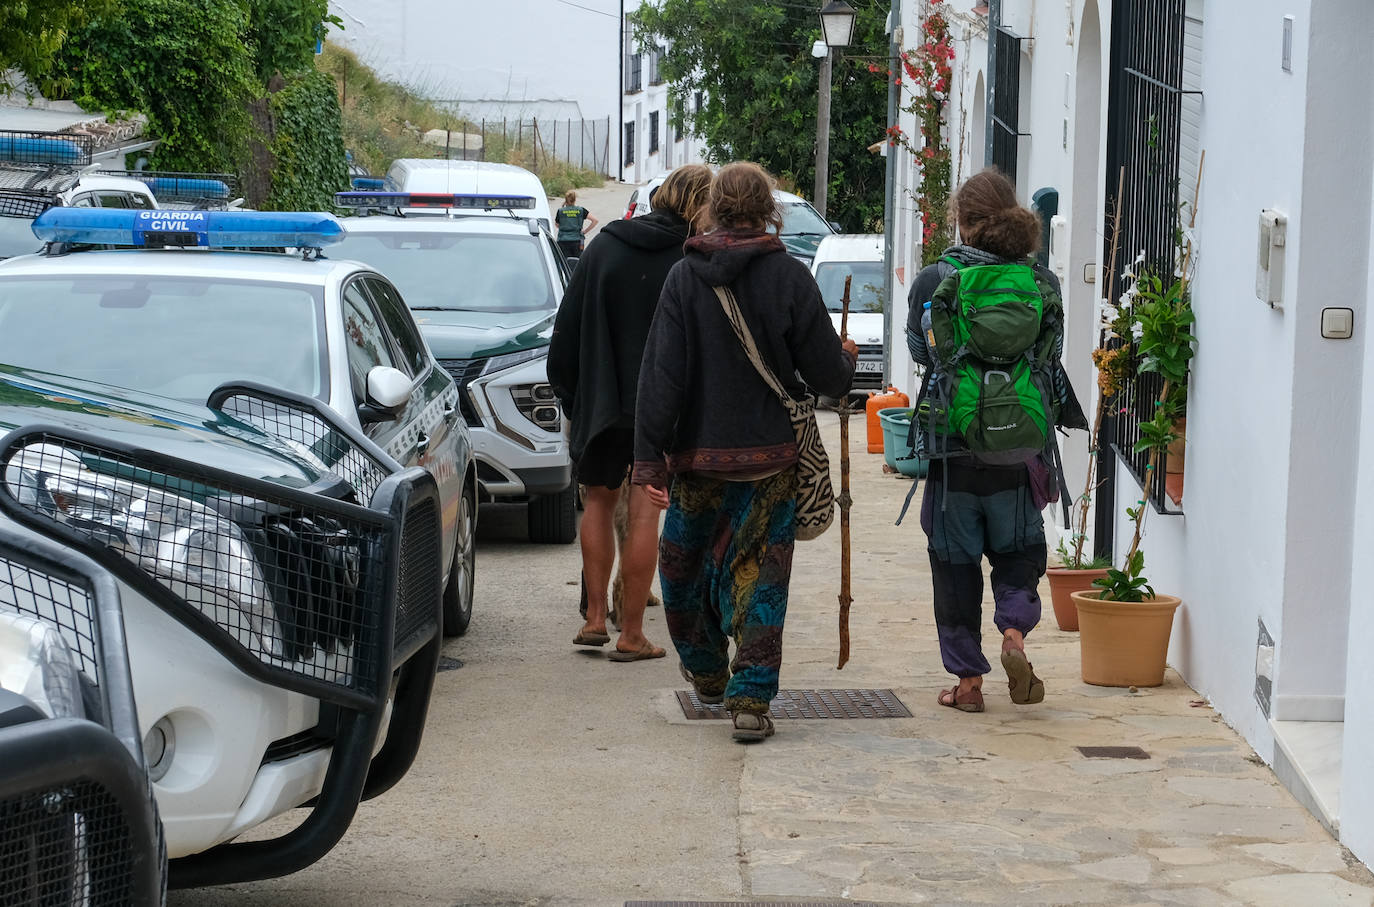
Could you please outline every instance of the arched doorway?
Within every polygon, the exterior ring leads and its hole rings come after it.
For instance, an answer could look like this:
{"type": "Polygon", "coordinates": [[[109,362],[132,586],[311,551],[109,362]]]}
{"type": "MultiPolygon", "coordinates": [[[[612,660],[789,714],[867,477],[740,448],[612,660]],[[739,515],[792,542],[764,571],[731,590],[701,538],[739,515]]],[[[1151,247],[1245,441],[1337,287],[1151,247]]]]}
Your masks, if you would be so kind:
{"type": "MultiPolygon", "coordinates": [[[[1102,52],[1101,29],[1096,0],[1086,0],[1077,37],[1078,51],[1075,74],[1074,117],[1069,217],[1069,259],[1063,289],[1067,309],[1064,358],[1073,384],[1087,410],[1094,406],[1095,377],[1090,355],[1098,340],[1096,309],[1099,295],[1104,289],[1100,272],[1106,266],[1100,233],[1103,147],[1102,120],[1102,52]]],[[[1086,445],[1072,443],[1064,451],[1065,466],[1071,489],[1076,493],[1081,489],[1088,463],[1086,445]]]]}

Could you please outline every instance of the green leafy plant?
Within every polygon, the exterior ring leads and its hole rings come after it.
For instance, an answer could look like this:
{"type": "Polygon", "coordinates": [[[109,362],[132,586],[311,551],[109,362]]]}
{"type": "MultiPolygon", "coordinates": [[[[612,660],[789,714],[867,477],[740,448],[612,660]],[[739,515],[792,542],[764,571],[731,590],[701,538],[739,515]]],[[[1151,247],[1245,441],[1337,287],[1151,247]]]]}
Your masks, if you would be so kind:
{"type": "Polygon", "coordinates": [[[1101,594],[1101,599],[1125,602],[1140,602],[1155,596],[1155,591],[1146,578],[1142,574],[1144,563],[1144,553],[1137,550],[1127,557],[1124,570],[1109,569],[1107,576],[1094,581],[1094,586],[1104,590],[1101,594]]]}
{"type": "MultiPolygon", "coordinates": [[[[640,46],[668,45],[670,49],[659,70],[668,84],[672,124],[683,126],[704,140],[710,161],[754,160],[776,175],[783,186],[814,186],[818,67],[809,50],[820,34],[818,17],[789,0],[654,0],[641,4],[632,17],[640,46]]],[[[836,60],[833,81],[827,217],[842,224],[843,232],[873,232],[882,230],[886,185],[885,160],[867,149],[887,127],[887,82],[864,76],[870,60],[887,58],[886,7],[859,3],[853,41],[836,60]]]]}
{"type": "Polygon", "coordinates": [[[332,80],[326,74],[313,70],[292,81],[271,96],[270,105],[275,134],[270,148],[273,159],[271,191],[265,207],[278,210],[332,210],[335,192],[347,189],[348,181],[338,100],[332,80]]]}

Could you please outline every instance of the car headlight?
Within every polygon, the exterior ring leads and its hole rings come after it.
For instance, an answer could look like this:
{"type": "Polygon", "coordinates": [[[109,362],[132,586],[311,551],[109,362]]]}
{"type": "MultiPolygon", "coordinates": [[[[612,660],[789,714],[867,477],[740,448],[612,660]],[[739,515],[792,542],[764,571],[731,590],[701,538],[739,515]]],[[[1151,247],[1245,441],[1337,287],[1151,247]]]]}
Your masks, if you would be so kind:
{"type": "Polygon", "coordinates": [[[50,623],[30,616],[0,611],[0,687],[23,696],[50,718],[85,717],[79,671],[74,656],[59,630],[50,623]]]}
{"type": "Polygon", "coordinates": [[[542,346],[515,352],[498,355],[488,359],[483,370],[484,375],[510,368],[540,358],[545,358],[548,354],[548,346],[542,346]]]}
{"type": "Polygon", "coordinates": [[[523,416],[540,428],[555,433],[561,431],[562,422],[561,409],[552,387],[545,383],[512,386],[510,390],[514,403],[523,416]]]}
{"type": "Polygon", "coordinates": [[[10,460],[4,476],[10,492],[24,507],[90,535],[117,551],[215,620],[214,608],[225,606],[225,599],[244,617],[230,622],[257,638],[239,640],[250,647],[279,656],[281,638],[271,604],[271,596],[251,547],[237,525],[197,501],[156,486],[94,471],[72,452],[57,444],[39,443],[24,447],[10,460]]]}

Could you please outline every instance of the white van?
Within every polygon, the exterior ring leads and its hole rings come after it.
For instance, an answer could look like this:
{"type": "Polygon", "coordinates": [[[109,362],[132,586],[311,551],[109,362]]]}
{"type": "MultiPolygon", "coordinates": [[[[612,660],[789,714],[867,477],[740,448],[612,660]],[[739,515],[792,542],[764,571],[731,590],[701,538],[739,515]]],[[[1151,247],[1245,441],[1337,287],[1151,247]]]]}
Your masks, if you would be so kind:
{"type": "Polygon", "coordinates": [[[836,234],[823,237],[817,247],[811,268],[837,332],[841,328],[842,306],[845,278],[852,275],[848,335],[859,345],[859,357],[853,385],[855,391],[883,388],[885,361],[884,334],[884,310],[886,305],[884,236],[880,234],[836,234]]]}
{"type": "MultiPolygon", "coordinates": [[[[490,195],[494,197],[524,197],[536,199],[532,214],[524,210],[495,207],[484,212],[505,217],[512,211],[521,216],[533,216],[552,231],[553,219],[547,194],[538,176],[518,166],[491,162],[412,158],[394,160],[386,173],[386,188],[390,191],[417,194],[443,194],[490,195]]],[[[465,213],[483,213],[476,208],[465,213]]]]}

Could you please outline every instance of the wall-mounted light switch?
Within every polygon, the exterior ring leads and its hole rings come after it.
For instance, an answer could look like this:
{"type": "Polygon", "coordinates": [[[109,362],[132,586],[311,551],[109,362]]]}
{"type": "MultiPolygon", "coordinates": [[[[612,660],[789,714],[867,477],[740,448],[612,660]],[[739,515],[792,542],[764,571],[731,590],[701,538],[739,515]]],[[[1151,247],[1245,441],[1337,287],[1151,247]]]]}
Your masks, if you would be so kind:
{"type": "Polygon", "coordinates": [[[1353,308],[1329,307],[1322,310],[1321,327],[1322,337],[1326,339],[1350,339],[1353,335],[1353,308]]]}

